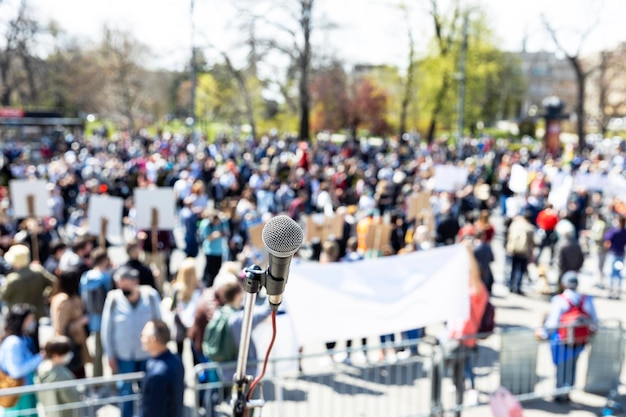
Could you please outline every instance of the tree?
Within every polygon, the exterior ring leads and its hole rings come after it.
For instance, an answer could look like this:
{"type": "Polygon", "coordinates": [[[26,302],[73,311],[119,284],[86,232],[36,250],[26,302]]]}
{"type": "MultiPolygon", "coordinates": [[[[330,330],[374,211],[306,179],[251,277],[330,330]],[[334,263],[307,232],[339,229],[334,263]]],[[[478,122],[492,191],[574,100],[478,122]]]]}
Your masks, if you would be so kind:
{"type": "Polygon", "coordinates": [[[313,73],[311,84],[312,111],[311,120],[312,131],[317,132],[324,131],[337,132],[347,127],[348,115],[348,107],[349,101],[347,93],[348,83],[347,76],[341,64],[337,62],[333,62],[328,67],[319,69],[313,73]]]}
{"type": "Polygon", "coordinates": [[[557,33],[557,31],[550,23],[544,14],[542,19],[546,29],[557,49],[563,53],[570,64],[576,75],[577,93],[577,98],[575,106],[578,139],[579,141],[578,152],[581,152],[586,146],[585,130],[586,116],[585,104],[586,96],[586,83],[588,76],[596,69],[592,68],[585,68],[585,63],[580,55],[583,44],[585,40],[589,35],[595,26],[595,22],[583,31],[580,35],[578,45],[575,51],[571,52],[564,47],[557,33]]]}
{"type": "Polygon", "coordinates": [[[371,135],[380,136],[384,136],[389,133],[390,127],[385,118],[387,112],[388,100],[386,93],[370,79],[366,77],[360,77],[351,85],[351,93],[348,106],[349,111],[348,116],[348,128],[352,138],[357,138],[358,128],[365,128],[371,135]]]}
{"type": "Polygon", "coordinates": [[[39,60],[35,56],[32,50],[41,32],[38,23],[30,17],[30,10],[26,0],[21,0],[17,8],[16,16],[10,19],[4,33],[4,44],[0,50],[0,105],[9,106],[14,102],[33,103],[37,101],[38,89],[36,83],[36,75],[39,60]]]}
{"type": "Polygon", "coordinates": [[[501,51],[494,45],[492,32],[488,25],[484,14],[475,9],[469,22],[468,41],[468,46],[466,58],[466,85],[467,97],[464,114],[465,126],[471,135],[475,135],[477,125],[480,121],[484,125],[490,126],[507,116],[516,117],[525,89],[520,65],[518,60],[511,55],[501,51]]]}
{"type": "Polygon", "coordinates": [[[286,84],[281,84],[281,90],[289,106],[292,87],[289,83],[294,78],[297,84],[296,88],[299,117],[299,138],[308,142],[310,134],[310,115],[311,101],[309,87],[309,81],[313,51],[311,42],[313,33],[316,29],[314,22],[315,0],[283,0],[279,1],[248,3],[248,11],[253,14],[253,19],[261,26],[260,33],[272,33],[271,37],[261,37],[255,41],[255,45],[278,51],[288,58],[286,84]],[[268,16],[272,16],[271,20],[268,16]]]}
{"type": "Polygon", "coordinates": [[[243,112],[240,97],[236,83],[228,67],[223,63],[216,63],[209,71],[199,74],[198,79],[197,104],[199,120],[204,124],[208,121],[213,121],[217,120],[232,124],[238,124],[243,112]]]}
{"type": "Polygon", "coordinates": [[[108,70],[105,76],[111,92],[111,96],[114,106],[113,110],[123,116],[125,127],[131,131],[135,130],[136,124],[136,119],[139,115],[145,83],[145,71],[140,64],[148,53],[148,48],[132,37],[130,33],[105,27],[103,39],[100,50],[103,57],[106,61],[108,70]]]}
{"type": "Polygon", "coordinates": [[[68,36],[52,22],[47,30],[52,34],[53,49],[45,60],[45,69],[41,82],[40,104],[46,107],[51,107],[57,109],[65,114],[90,113],[101,113],[104,105],[106,83],[103,83],[103,74],[107,73],[105,62],[98,50],[84,42],[80,42],[68,36]]]}
{"type": "Polygon", "coordinates": [[[461,10],[458,2],[451,2],[452,11],[444,14],[439,12],[437,1],[432,0],[430,13],[435,27],[431,53],[418,61],[419,69],[417,103],[422,114],[429,118],[424,128],[427,141],[432,142],[439,130],[456,130],[461,117],[463,118],[464,134],[468,131],[474,135],[478,124],[489,125],[507,115],[514,114],[520,104],[524,88],[519,62],[498,49],[495,44],[493,32],[483,10],[475,7],[470,10],[461,10]],[[467,43],[465,54],[465,70],[459,75],[461,49],[466,39],[467,43]],[[464,106],[459,106],[459,89],[453,88],[464,82],[465,95],[464,106]],[[465,24],[465,15],[468,15],[467,24],[467,32],[463,31],[465,24]]]}
{"type": "Polygon", "coordinates": [[[407,120],[409,107],[412,101],[416,66],[415,51],[415,43],[411,26],[408,21],[408,13],[406,7],[402,7],[405,16],[405,20],[407,23],[407,33],[409,49],[407,72],[403,85],[404,89],[404,93],[401,102],[399,129],[399,137],[401,138],[407,131],[407,120]]]}
{"type": "Polygon", "coordinates": [[[600,53],[600,61],[598,67],[597,79],[598,101],[598,112],[596,116],[600,131],[604,137],[608,131],[609,123],[612,118],[623,117],[626,115],[626,43],[621,43],[619,47],[612,51],[604,51],[600,53]]]}
{"type": "Polygon", "coordinates": [[[254,113],[253,99],[250,91],[247,86],[244,72],[240,69],[235,68],[230,58],[227,53],[221,52],[227,67],[232,74],[236,81],[239,89],[244,99],[247,120],[251,130],[251,136],[256,139],[257,135],[256,123],[254,113]]]}
{"type": "Polygon", "coordinates": [[[446,15],[451,16],[448,20],[439,11],[437,0],[431,0],[430,5],[430,13],[434,27],[435,39],[434,37],[435,49],[435,58],[442,63],[440,79],[436,89],[434,102],[432,108],[428,130],[426,137],[429,144],[433,142],[437,127],[437,123],[445,104],[447,96],[451,87],[454,66],[444,64],[448,60],[452,57],[454,44],[458,40],[459,26],[461,15],[459,0],[454,0],[450,6],[453,9],[446,15]]]}

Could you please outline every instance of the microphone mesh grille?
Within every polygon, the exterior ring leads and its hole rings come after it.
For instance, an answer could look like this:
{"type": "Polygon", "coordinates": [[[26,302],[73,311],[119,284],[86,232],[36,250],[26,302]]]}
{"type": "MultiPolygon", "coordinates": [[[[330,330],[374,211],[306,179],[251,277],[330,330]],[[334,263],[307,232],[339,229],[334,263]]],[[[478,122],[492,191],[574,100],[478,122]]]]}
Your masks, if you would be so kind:
{"type": "Polygon", "coordinates": [[[279,215],[270,219],[265,225],[262,231],[262,239],[268,250],[273,256],[285,258],[295,254],[303,242],[304,236],[303,231],[299,224],[288,216],[284,215],[279,215]]]}

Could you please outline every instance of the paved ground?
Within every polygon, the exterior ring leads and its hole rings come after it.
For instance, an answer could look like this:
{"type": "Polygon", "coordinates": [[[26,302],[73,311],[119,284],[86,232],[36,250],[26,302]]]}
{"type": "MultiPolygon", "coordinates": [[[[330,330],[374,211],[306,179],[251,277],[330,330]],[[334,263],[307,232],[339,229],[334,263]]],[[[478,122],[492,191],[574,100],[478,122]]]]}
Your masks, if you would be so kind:
{"type": "MultiPolygon", "coordinates": [[[[499,232],[493,246],[496,261],[493,266],[497,281],[494,290],[493,302],[496,307],[496,320],[499,326],[525,326],[533,328],[540,326],[548,311],[549,297],[540,294],[540,284],[538,280],[532,283],[527,282],[524,290],[525,296],[510,294],[504,284],[505,264],[505,256],[502,247],[502,237],[499,232]]],[[[599,416],[606,402],[606,398],[578,391],[574,391],[571,396],[572,401],[570,405],[560,405],[553,402],[544,400],[524,402],[524,417],[538,417],[559,414],[580,417],[599,416]]],[[[598,315],[601,320],[626,318],[626,307],[623,300],[608,299],[608,292],[596,287],[597,280],[596,267],[596,258],[592,253],[587,259],[580,275],[580,291],[593,296],[598,315]]],[[[463,414],[467,416],[482,416],[489,415],[487,409],[481,407],[463,414]]],[[[625,400],[626,389],[622,385],[619,392],[625,400]]],[[[531,275],[536,279],[536,268],[531,268],[531,275]]],[[[542,261],[547,261],[548,257],[546,252],[542,257],[542,261]]],[[[500,219],[496,217],[494,221],[499,224],[500,219]]],[[[626,379],[623,371],[622,384],[626,379]]],[[[552,273],[552,281],[556,280],[552,273]]],[[[502,230],[497,224],[497,229],[502,230]]]]}

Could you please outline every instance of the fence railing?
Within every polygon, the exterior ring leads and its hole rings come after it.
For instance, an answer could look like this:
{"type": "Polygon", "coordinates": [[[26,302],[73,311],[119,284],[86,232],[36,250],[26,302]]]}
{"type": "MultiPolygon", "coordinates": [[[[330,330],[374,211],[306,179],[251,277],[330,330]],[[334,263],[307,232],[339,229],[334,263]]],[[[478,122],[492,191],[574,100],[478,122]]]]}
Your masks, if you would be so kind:
{"type": "Polygon", "coordinates": [[[99,410],[107,406],[119,407],[123,403],[132,403],[136,415],[141,401],[141,396],[138,389],[134,389],[131,395],[117,395],[118,385],[126,383],[138,385],[144,377],[144,372],[136,372],[103,377],[78,379],[74,380],[30,385],[0,390],[0,396],[5,396],[17,394],[21,395],[33,394],[37,395],[45,392],[70,388],[77,388],[80,393],[80,401],[58,405],[44,406],[40,404],[35,408],[11,411],[11,416],[26,416],[37,415],[40,410],[46,415],[63,411],[66,412],[70,411],[73,417],[95,417],[99,414],[99,410]]]}
{"type": "MultiPolygon", "coordinates": [[[[322,352],[315,354],[303,354],[298,357],[271,359],[261,390],[265,402],[263,414],[274,417],[291,416],[427,417],[453,413],[458,416],[466,409],[487,404],[491,393],[501,386],[507,387],[520,401],[564,395],[575,389],[598,394],[607,394],[623,381],[623,365],[625,350],[625,332],[620,321],[604,322],[584,349],[556,342],[535,340],[533,329],[525,328],[500,329],[489,337],[477,339],[476,348],[454,347],[439,344],[435,339],[427,337],[415,341],[322,352]],[[391,350],[397,352],[395,356],[382,360],[378,353],[391,350]],[[572,362],[569,355],[576,355],[578,360],[572,362]],[[350,360],[337,361],[337,355],[350,360]]],[[[138,389],[128,396],[118,396],[116,387],[124,382],[138,385],[144,376],[143,372],[28,386],[0,390],[0,395],[35,393],[78,386],[81,393],[81,402],[52,407],[39,407],[43,412],[74,410],[74,416],[103,416],[102,407],[119,407],[121,403],[130,402],[137,411],[142,399],[138,389]]],[[[229,389],[232,381],[225,380],[224,375],[231,375],[235,364],[204,363],[193,367],[193,382],[188,388],[193,395],[193,404],[187,404],[192,417],[230,416],[229,389]]],[[[36,410],[24,410],[13,415],[31,415],[36,410]]]]}
{"type": "MultiPolygon", "coordinates": [[[[451,348],[426,337],[412,343],[398,343],[305,355],[293,358],[272,359],[265,379],[263,396],[266,401],[263,412],[272,416],[399,416],[438,416],[451,413],[459,416],[463,410],[488,404],[491,393],[501,386],[507,387],[520,401],[566,395],[573,390],[582,390],[592,393],[605,395],[620,385],[625,351],[625,332],[620,321],[604,322],[588,344],[578,352],[578,348],[561,342],[536,340],[534,329],[524,328],[501,329],[485,338],[478,337],[476,348],[451,348]],[[327,358],[337,353],[374,357],[382,349],[402,350],[419,354],[396,355],[397,361],[336,363],[327,358]],[[576,361],[562,359],[576,354],[576,361]]],[[[191,388],[209,416],[229,415],[228,390],[231,381],[198,383],[191,388]]],[[[220,365],[209,363],[197,365],[194,369],[196,375],[203,375],[209,370],[220,373],[220,365]]],[[[194,409],[193,417],[203,413],[194,409]]]]}

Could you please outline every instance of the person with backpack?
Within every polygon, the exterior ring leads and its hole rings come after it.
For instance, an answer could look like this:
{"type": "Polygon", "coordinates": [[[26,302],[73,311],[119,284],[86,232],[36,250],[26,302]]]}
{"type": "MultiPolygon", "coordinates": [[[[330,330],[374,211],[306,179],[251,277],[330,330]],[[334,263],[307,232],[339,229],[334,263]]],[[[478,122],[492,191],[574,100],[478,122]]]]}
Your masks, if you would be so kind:
{"type": "MultiPolygon", "coordinates": [[[[537,330],[536,335],[537,339],[550,341],[553,362],[556,367],[556,389],[563,389],[573,387],[575,381],[576,363],[579,356],[597,328],[598,319],[592,297],[577,292],[578,284],[577,272],[570,271],[565,273],[561,279],[563,290],[561,294],[556,295],[551,299],[549,312],[542,329],[537,330]]],[[[569,403],[569,395],[561,393],[554,397],[554,401],[560,403],[569,403]]]]}
{"type": "Polygon", "coordinates": [[[525,210],[522,215],[516,216],[510,224],[506,242],[506,252],[511,258],[511,270],[509,282],[509,288],[511,293],[523,295],[521,288],[523,278],[527,271],[528,263],[532,258],[534,246],[534,227],[531,221],[533,215],[531,211],[525,210]]]}
{"type": "Polygon", "coordinates": [[[100,332],[104,305],[107,294],[113,287],[113,283],[110,271],[111,263],[105,248],[96,248],[91,255],[93,268],[84,273],[81,277],[80,282],[80,295],[82,299],[84,307],[89,318],[88,328],[90,333],[94,334],[95,338],[94,342],[93,363],[93,377],[98,377],[103,376],[103,353],[101,336],[100,332]]]}
{"type": "MultiPolygon", "coordinates": [[[[216,277],[213,286],[204,289],[195,311],[193,325],[189,328],[188,335],[191,342],[194,365],[211,361],[203,354],[203,341],[206,327],[211,320],[214,314],[219,308],[225,304],[223,293],[224,286],[229,283],[236,283],[240,279],[234,274],[241,269],[238,265],[235,271],[229,271],[228,268],[233,263],[228,262],[223,265],[221,270],[216,277]]],[[[198,382],[202,383],[219,381],[218,376],[214,369],[209,369],[198,375],[198,382]]],[[[204,407],[207,395],[205,390],[198,391],[198,406],[204,407]]]]}
{"type": "MultiPolygon", "coordinates": [[[[221,375],[225,384],[230,384],[233,380],[241,337],[244,315],[242,307],[244,296],[243,288],[241,282],[231,282],[224,285],[223,292],[225,304],[214,313],[205,330],[203,342],[203,351],[205,356],[211,360],[221,364],[221,375]]],[[[266,302],[261,306],[256,306],[252,319],[252,330],[272,313],[268,303],[266,302]]],[[[254,377],[258,359],[256,348],[251,338],[248,352],[246,374],[254,377]]],[[[224,398],[229,397],[228,389],[224,394],[224,398]]]]}

